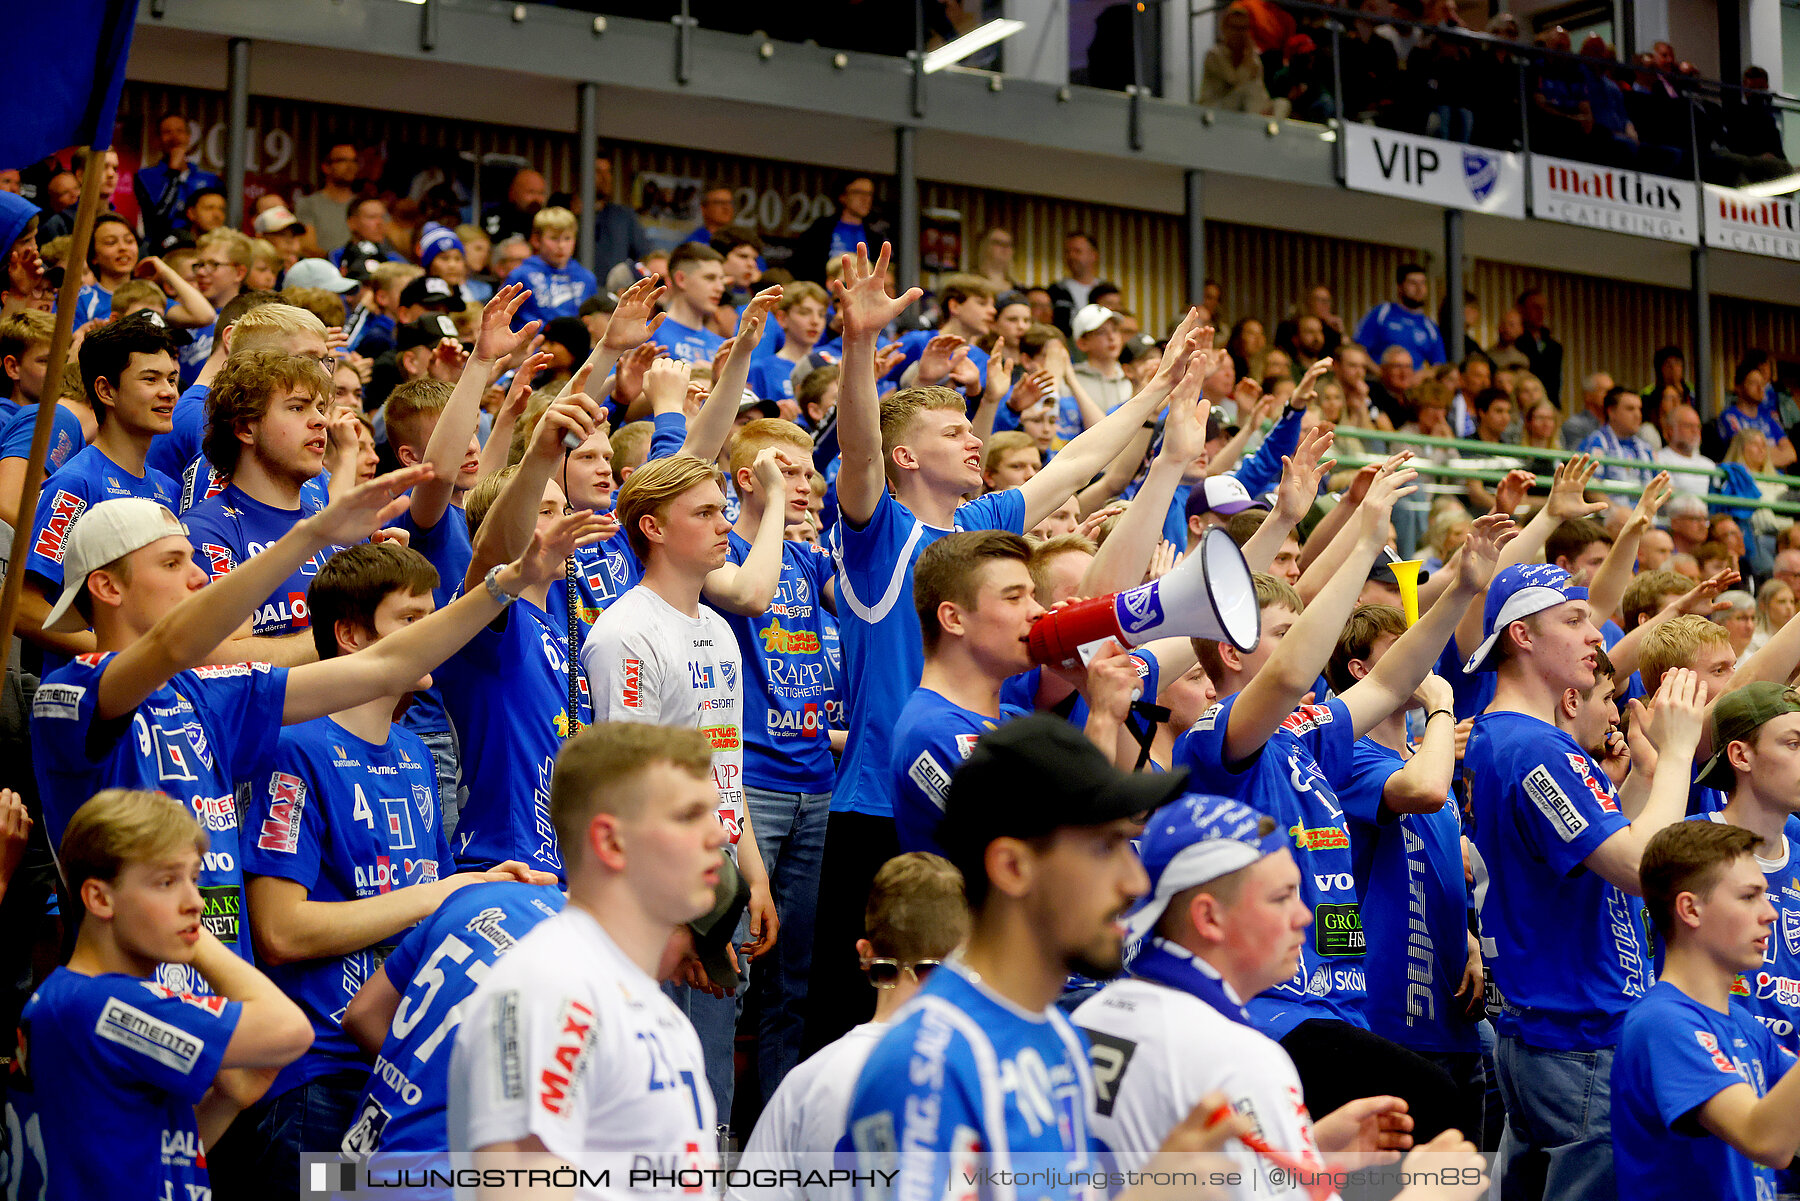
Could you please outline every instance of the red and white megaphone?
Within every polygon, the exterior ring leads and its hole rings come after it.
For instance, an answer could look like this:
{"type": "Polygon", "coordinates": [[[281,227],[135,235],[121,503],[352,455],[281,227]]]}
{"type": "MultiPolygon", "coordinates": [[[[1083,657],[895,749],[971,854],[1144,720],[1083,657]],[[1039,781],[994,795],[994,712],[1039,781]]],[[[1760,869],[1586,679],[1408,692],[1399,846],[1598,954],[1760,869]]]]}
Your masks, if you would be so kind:
{"type": "Polygon", "coordinates": [[[1049,613],[1033,625],[1027,642],[1032,659],[1039,664],[1072,664],[1081,660],[1080,647],[1110,638],[1132,648],[1162,637],[1189,637],[1227,641],[1245,653],[1254,649],[1260,640],[1260,613],[1251,572],[1239,548],[1221,528],[1207,530],[1198,547],[1175,569],[1158,580],[1106,596],[1084,600],[1049,613]]]}

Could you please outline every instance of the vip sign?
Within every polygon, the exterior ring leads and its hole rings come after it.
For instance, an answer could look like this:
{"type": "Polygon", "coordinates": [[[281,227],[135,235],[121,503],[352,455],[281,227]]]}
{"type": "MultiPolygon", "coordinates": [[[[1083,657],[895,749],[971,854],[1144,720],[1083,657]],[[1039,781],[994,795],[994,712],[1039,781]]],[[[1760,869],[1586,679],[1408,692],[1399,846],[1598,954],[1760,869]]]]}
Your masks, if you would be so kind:
{"type": "Polygon", "coordinates": [[[1353,123],[1343,131],[1346,148],[1346,182],[1351,188],[1437,205],[1524,219],[1524,166],[1520,155],[1406,134],[1353,123]]]}
{"type": "Polygon", "coordinates": [[[1759,197],[1709,184],[1705,186],[1706,208],[1705,229],[1708,246],[1800,261],[1800,206],[1793,197],[1759,197]]]}
{"type": "Polygon", "coordinates": [[[1532,156],[1532,217],[1551,221],[1688,244],[1698,243],[1698,193],[1694,183],[1543,156],[1532,156]]]}

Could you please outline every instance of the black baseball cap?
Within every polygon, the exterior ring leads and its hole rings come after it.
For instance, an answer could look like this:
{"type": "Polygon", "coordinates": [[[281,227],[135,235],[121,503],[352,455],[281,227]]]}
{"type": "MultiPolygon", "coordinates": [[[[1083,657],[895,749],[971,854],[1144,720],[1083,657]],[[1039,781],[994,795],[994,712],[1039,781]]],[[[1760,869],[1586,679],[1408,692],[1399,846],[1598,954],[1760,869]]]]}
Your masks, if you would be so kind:
{"type": "Polygon", "coordinates": [[[441,278],[430,276],[421,276],[410,282],[403,291],[400,298],[400,305],[434,308],[441,310],[462,309],[464,305],[461,296],[453,286],[441,278]]]}
{"type": "Polygon", "coordinates": [[[1179,768],[1163,773],[1128,773],[1117,769],[1086,735],[1066,720],[1049,714],[1033,714],[1009,721],[981,737],[952,777],[937,838],[956,863],[975,861],[988,844],[1000,837],[1033,838],[1064,828],[1096,826],[1152,811],[1182,796],[1187,787],[1188,769],[1179,768]]]}
{"type": "Polygon", "coordinates": [[[367,283],[375,269],[388,260],[385,252],[379,244],[364,240],[352,240],[343,249],[338,267],[341,274],[360,283],[367,283]]]}
{"type": "Polygon", "coordinates": [[[695,953],[713,984],[728,991],[736,990],[742,980],[728,950],[748,902],[750,889],[730,854],[722,850],[719,877],[714,893],[714,903],[710,910],[686,923],[692,936],[695,953]]]}
{"type": "Polygon", "coordinates": [[[455,340],[458,336],[454,323],[442,313],[428,313],[398,326],[395,338],[395,349],[401,352],[423,346],[435,346],[445,338],[455,340]]]}

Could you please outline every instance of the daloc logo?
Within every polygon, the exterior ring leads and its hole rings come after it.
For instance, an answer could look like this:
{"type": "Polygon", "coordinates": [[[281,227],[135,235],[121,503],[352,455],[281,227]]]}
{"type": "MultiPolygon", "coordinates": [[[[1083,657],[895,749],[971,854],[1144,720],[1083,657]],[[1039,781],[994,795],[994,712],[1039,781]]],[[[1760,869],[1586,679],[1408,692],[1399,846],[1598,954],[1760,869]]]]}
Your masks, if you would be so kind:
{"type": "Polygon", "coordinates": [[[1499,180],[1500,160],[1495,156],[1477,151],[1465,149],[1462,154],[1465,180],[1472,196],[1478,202],[1485,202],[1499,180]]]}

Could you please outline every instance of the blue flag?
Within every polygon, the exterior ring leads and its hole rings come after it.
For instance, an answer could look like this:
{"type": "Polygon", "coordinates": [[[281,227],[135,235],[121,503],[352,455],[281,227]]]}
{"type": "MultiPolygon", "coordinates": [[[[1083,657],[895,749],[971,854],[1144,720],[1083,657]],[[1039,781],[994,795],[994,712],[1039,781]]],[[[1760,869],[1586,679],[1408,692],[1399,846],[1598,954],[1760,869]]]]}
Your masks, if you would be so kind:
{"type": "Polygon", "coordinates": [[[89,144],[100,150],[109,146],[137,9],[136,0],[56,0],[17,6],[10,15],[8,41],[15,52],[8,56],[7,89],[12,96],[29,99],[29,103],[14,105],[0,128],[0,168],[24,168],[64,148],[89,144]]]}

